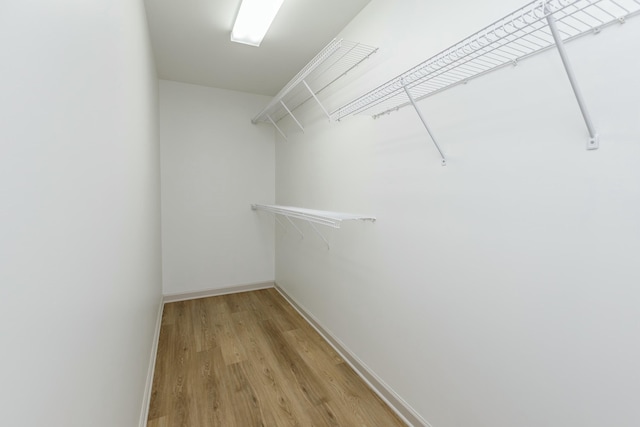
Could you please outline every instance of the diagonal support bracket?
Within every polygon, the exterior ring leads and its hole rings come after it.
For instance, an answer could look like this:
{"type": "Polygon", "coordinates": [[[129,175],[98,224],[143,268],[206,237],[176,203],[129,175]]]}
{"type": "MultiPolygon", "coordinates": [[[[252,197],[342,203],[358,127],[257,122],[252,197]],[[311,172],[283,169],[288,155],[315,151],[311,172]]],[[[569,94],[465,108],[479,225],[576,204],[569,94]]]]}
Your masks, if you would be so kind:
{"type": "MultiPolygon", "coordinates": [[[[316,234],[323,240],[327,247],[327,249],[330,249],[330,245],[326,238],[324,236],[311,221],[307,221],[307,222],[316,234]]],[[[296,224],[287,216],[285,217],[288,221],[297,231],[301,236],[304,240],[304,234],[296,224]]],[[[276,216],[276,221],[277,219],[277,214],[276,216]]],[[[277,222],[281,224],[282,225],[279,221],[277,222]]]]}
{"type": "Polygon", "coordinates": [[[296,229],[303,239],[304,239],[304,234],[294,222],[287,216],[285,217],[292,226],[296,229]]]}
{"type": "Polygon", "coordinates": [[[315,232],[324,242],[327,246],[327,249],[330,249],[330,247],[329,243],[322,233],[320,233],[320,232],[311,221],[307,221],[311,227],[315,232]]]}
{"type": "Polygon", "coordinates": [[[300,128],[304,134],[304,128],[302,125],[293,114],[291,111],[281,99],[280,103],[291,117],[300,128]]]}
{"type": "Polygon", "coordinates": [[[287,140],[287,136],[284,133],[280,128],[273,120],[268,114],[267,116],[266,116],[271,123],[278,131],[284,138],[286,140],[287,140]]]}
{"type": "Polygon", "coordinates": [[[315,93],[307,83],[304,79],[302,82],[307,89],[325,114],[329,120],[330,121],[331,121],[331,117],[330,115],[318,98],[315,93]]]}
{"type": "Polygon", "coordinates": [[[286,228],[285,226],[278,217],[277,215],[274,215],[274,218],[275,220],[284,230],[286,233],[286,228]]]}
{"type": "Polygon", "coordinates": [[[414,99],[406,85],[403,85],[403,88],[407,96],[418,115],[431,139],[433,143],[440,155],[441,159],[441,166],[447,166],[446,159],[441,149],[431,131],[428,125],[414,99]]]}
{"type": "Polygon", "coordinates": [[[590,137],[587,143],[587,150],[594,150],[599,148],[599,138],[587,109],[586,105],[576,79],[570,62],[567,55],[563,42],[556,24],[556,20],[547,7],[545,10],[547,22],[563,64],[583,117],[590,137]]]}

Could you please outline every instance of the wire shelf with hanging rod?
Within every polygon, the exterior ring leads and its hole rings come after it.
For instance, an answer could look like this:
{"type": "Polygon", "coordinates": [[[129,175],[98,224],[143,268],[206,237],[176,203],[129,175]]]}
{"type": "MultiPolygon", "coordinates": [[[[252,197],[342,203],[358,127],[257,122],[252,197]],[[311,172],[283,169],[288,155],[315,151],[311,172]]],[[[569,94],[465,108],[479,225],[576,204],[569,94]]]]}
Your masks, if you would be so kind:
{"type": "MultiPolygon", "coordinates": [[[[595,33],[612,24],[623,23],[629,18],[640,13],[640,0],[535,0],[403,73],[337,109],[330,114],[335,121],[354,114],[369,114],[375,118],[392,112],[409,105],[414,106],[433,140],[435,140],[415,102],[493,71],[554,47],[557,47],[587,126],[590,136],[587,149],[598,149],[598,137],[584,104],[564,48],[564,43],[585,35],[595,33]]],[[[446,163],[443,153],[436,143],[444,164],[446,163]]]]}
{"type": "MultiPolygon", "coordinates": [[[[376,218],[371,216],[348,213],[316,210],[296,207],[273,205],[252,204],[251,207],[254,210],[259,210],[269,212],[276,215],[284,216],[291,225],[304,237],[304,234],[300,229],[290,218],[306,221],[312,228],[317,235],[318,233],[329,249],[329,244],[326,239],[313,224],[318,224],[328,226],[334,228],[340,228],[343,221],[356,220],[376,222],[376,218]]],[[[283,227],[285,225],[280,223],[283,227]]]]}
{"type": "Polygon", "coordinates": [[[304,127],[293,114],[295,110],[313,98],[328,117],[331,117],[317,96],[340,78],[376,52],[377,48],[359,43],[342,39],[334,39],[325,47],[290,80],[267,105],[261,112],[252,119],[252,123],[256,124],[260,122],[270,123],[286,138],[286,136],[277,123],[286,116],[290,116],[304,132],[304,127]]]}

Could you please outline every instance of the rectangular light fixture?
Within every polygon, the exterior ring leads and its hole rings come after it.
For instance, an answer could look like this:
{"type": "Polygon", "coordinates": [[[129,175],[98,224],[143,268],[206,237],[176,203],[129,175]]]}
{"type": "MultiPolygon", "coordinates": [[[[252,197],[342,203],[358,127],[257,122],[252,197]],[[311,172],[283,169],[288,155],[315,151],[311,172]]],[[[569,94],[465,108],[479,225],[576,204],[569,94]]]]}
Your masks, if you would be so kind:
{"type": "Polygon", "coordinates": [[[284,0],[242,0],[242,1],[231,35],[231,41],[246,44],[253,46],[259,46],[272,23],[284,0]]]}

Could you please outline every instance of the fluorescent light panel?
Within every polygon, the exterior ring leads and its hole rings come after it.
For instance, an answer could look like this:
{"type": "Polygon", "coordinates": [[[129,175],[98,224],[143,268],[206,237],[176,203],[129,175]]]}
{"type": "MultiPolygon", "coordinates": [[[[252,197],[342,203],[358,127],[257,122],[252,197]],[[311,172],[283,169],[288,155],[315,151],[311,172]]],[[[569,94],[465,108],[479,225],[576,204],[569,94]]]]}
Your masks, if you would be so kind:
{"type": "Polygon", "coordinates": [[[255,46],[259,46],[272,23],[284,0],[243,0],[231,34],[231,41],[255,46]]]}

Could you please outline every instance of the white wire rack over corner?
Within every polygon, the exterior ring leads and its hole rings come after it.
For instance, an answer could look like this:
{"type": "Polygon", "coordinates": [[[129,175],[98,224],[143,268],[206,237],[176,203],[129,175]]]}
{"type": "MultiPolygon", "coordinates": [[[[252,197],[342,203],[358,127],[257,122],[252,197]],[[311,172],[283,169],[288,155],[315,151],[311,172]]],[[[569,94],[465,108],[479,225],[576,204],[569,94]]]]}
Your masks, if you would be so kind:
{"type": "MultiPolygon", "coordinates": [[[[336,121],[353,114],[369,114],[375,117],[392,112],[409,105],[414,106],[431,137],[436,142],[415,102],[510,64],[516,65],[518,61],[556,46],[559,52],[589,132],[588,149],[598,149],[598,137],[587,111],[562,44],[587,34],[598,33],[604,27],[617,23],[624,23],[627,19],[640,13],[640,0],[537,0],[530,3],[398,76],[332,112],[331,117],[336,121]]],[[[436,143],[444,165],[446,161],[442,152],[436,143]]]]}
{"type": "Polygon", "coordinates": [[[328,247],[330,246],[326,239],[313,224],[319,224],[335,228],[340,228],[342,221],[355,220],[368,221],[375,222],[377,218],[370,216],[348,213],[325,211],[308,209],[296,207],[272,205],[252,204],[251,207],[254,210],[260,210],[284,216],[303,238],[304,234],[291,219],[292,218],[303,220],[309,223],[315,233],[319,235],[328,247]]]}
{"type": "Polygon", "coordinates": [[[318,95],[333,83],[375,53],[378,49],[374,47],[355,42],[342,39],[334,39],[325,47],[297,74],[288,82],[259,114],[252,119],[252,123],[265,122],[270,123],[286,138],[286,136],[277,124],[282,118],[289,115],[304,132],[302,125],[292,113],[313,97],[330,120],[330,115],[320,101],[318,95]]]}

